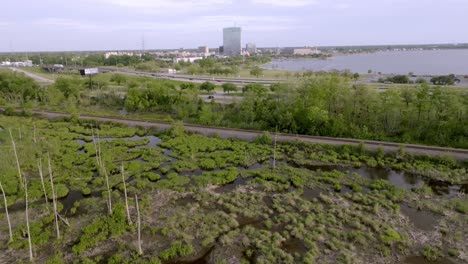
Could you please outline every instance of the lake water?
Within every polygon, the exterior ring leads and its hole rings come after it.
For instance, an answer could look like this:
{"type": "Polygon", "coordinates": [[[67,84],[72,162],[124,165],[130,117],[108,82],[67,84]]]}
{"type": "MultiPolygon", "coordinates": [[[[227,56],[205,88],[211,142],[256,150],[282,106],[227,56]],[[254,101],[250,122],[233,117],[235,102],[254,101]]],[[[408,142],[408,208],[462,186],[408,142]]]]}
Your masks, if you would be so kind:
{"type": "Polygon", "coordinates": [[[263,66],[267,69],[298,71],[310,70],[317,71],[344,70],[348,69],[353,72],[361,73],[367,73],[369,69],[375,72],[380,72],[386,74],[407,74],[411,72],[418,75],[424,75],[461,74],[461,75],[468,74],[468,48],[461,50],[438,50],[381,52],[341,56],[336,56],[326,60],[316,59],[294,59],[274,60],[270,63],[263,66]]]}

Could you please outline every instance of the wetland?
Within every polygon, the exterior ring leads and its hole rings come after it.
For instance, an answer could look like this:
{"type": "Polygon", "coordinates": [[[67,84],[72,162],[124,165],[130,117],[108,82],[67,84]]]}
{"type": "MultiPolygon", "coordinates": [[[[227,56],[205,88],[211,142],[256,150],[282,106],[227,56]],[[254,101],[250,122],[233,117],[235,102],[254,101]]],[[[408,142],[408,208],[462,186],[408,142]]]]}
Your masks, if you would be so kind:
{"type": "Polygon", "coordinates": [[[268,133],[254,142],[207,137],[185,132],[182,125],[176,124],[163,132],[108,123],[73,120],[45,120],[32,117],[0,116],[0,180],[4,187],[13,231],[13,240],[9,241],[7,221],[2,199],[0,210],[0,262],[28,263],[28,237],[31,237],[33,253],[37,263],[430,263],[463,263],[468,261],[468,196],[468,163],[446,157],[412,156],[401,150],[396,153],[372,152],[358,146],[333,146],[293,142],[274,144],[268,133]],[[20,167],[27,182],[30,230],[26,229],[25,205],[25,188],[20,184],[11,138],[15,142],[20,167]],[[46,163],[50,157],[58,209],[61,237],[57,238],[51,199],[53,193],[46,163]],[[135,194],[138,198],[141,223],[141,241],[137,234],[137,211],[135,194]],[[46,181],[45,198],[38,167],[39,159],[44,165],[42,169],[46,181]],[[128,214],[126,205],[125,191],[128,195],[128,214]],[[142,252],[138,252],[139,240],[142,252]]]}

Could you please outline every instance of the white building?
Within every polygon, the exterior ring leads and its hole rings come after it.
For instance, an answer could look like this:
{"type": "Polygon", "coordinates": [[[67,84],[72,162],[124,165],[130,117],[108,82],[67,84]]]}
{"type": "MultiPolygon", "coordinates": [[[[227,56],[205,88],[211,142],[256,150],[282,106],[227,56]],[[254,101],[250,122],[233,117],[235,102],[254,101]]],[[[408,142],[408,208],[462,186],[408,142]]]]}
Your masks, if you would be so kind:
{"type": "Polygon", "coordinates": [[[124,56],[122,55],[134,56],[134,53],[132,52],[116,51],[117,52],[111,51],[113,52],[106,52],[105,54],[105,58],[107,59],[111,56],[124,56]]]}
{"type": "Polygon", "coordinates": [[[173,62],[177,63],[182,61],[183,62],[190,62],[192,63],[198,60],[204,59],[201,57],[182,57],[180,58],[174,58],[173,62]]]}
{"type": "Polygon", "coordinates": [[[33,67],[33,62],[30,60],[26,60],[24,61],[13,62],[5,61],[0,64],[2,65],[0,66],[5,66],[22,67],[33,67]]]}
{"type": "Polygon", "coordinates": [[[293,54],[296,55],[311,55],[318,54],[322,53],[316,48],[312,48],[307,47],[303,48],[297,48],[293,49],[293,54]]]}

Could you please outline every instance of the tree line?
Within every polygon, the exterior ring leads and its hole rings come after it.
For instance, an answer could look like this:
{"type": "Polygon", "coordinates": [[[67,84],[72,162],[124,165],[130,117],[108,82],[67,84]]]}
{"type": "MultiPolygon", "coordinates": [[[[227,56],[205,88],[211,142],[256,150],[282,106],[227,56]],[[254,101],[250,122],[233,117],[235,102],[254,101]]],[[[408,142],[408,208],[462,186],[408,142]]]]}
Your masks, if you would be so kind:
{"type": "MultiPolygon", "coordinates": [[[[216,85],[206,83],[201,85],[188,83],[179,83],[145,78],[140,81],[125,82],[127,86],[127,93],[123,95],[108,91],[96,94],[88,92],[84,79],[60,79],[53,85],[41,89],[29,78],[21,74],[0,72],[0,94],[3,105],[7,103],[21,105],[36,103],[57,108],[75,109],[94,105],[110,109],[120,109],[124,107],[131,112],[151,112],[169,116],[173,119],[199,124],[264,130],[311,135],[403,142],[468,148],[468,96],[466,92],[429,86],[425,84],[409,86],[404,88],[394,88],[381,92],[364,85],[353,84],[352,77],[338,74],[309,75],[294,83],[275,84],[270,87],[259,85],[247,85],[241,89],[245,96],[241,101],[226,105],[203,101],[199,96],[201,90],[212,91],[216,85]]],[[[221,88],[227,92],[237,91],[237,87],[225,85],[221,88]]],[[[115,76],[113,83],[124,82],[115,76]]]]}

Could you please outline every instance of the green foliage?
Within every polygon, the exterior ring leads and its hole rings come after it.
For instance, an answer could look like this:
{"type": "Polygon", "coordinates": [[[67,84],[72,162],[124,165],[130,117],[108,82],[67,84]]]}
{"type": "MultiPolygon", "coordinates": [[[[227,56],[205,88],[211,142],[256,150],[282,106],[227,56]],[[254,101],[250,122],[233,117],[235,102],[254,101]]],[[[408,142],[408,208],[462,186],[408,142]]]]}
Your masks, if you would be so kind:
{"type": "Polygon", "coordinates": [[[4,99],[10,103],[18,103],[22,104],[32,100],[36,100],[40,99],[40,94],[43,93],[39,90],[39,86],[34,82],[34,80],[21,73],[12,72],[8,71],[0,70],[0,98],[4,99]]]}
{"type": "Polygon", "coordinates": [[[72,249],[75,254],[80,255],[88,249],[94,247],[98,243],[103,241],[109,238],[109,236],[117,237],[123,234],[128,228],[126,221],[126,216],[123,204],[118,204],[113,206],[113,212],[112,216],[102,216],[93,221],[90,225],[86,226],[82,231],[81,237],[78,243],[72,249]]]}
{"type": "Polygon", "coordinates": [[[236,90],[238,89],[236,85],[232,83],[226,83],[222,84],[223,91],[226,93],[238,91],[236,90]]]}
{"type": "Polygon", "coordinates": [[[380,237],[383,243],[384,243],[387,245],[391,245],[395,243],[403,241],[400,235],[400,234],[393,229],[389,228],[387,228],[384,233],[380,235],[380,237]]]}
{"type": "Polygon", "coordinates": [[[110,79],[110,81],[117,83],[118,85],[122,85],[121,84],[126,82],[127,81],[127,77],[126,79],[125,75],[119,74],[113,74],[110,79]]]}
{"type": "Polygon", "coordinates": [[[464,214],[468,214],[468,200],[466,199],[461,198],[454,201],[454,209],[458,212],[464,214]]]}
{"type": "Polygon", "coordinates": [[[204,173],[201,175],[196,177],[195,180],[199,185],[204,186],[209,185],[207,184],[222,185],[229,183],[230,183],[236,180],[239,174],[239,170],[236,168],[229,168],[228,170],[224,171],[220,171],[214,172],[204,173]]]}
{"type": "Polygon", "coordinates": [[[54,186],[55,188],[56,197],[59,199],[67,196],[69,192],[69,189],[65,186],[67,185],[62,184],[58,184],[54,186]]]}
{"type": "Polygon", "coordinates": [[[200,161],[200,168],[207,170],[212,170],[216,168],[216,162],[212,159],[204,159],[200,161]]]}
{"type": "Polygon", "coordinates": [[[432,77],[430,81],[432,83],[435,85],[454,85],[456,81],[456,79],[455,75],[451,74],[449,75],[444,75],[440,76],[432,77]]]}
{"type": "Polygon", "coordinates": [[[189,255],[193,253],[193,247],[189,244],[188,244],[181,242],[177,241],[173,243],[172,243],[170,248],[167,249],[160,253],[159,256],[162,260],[167,260],[178,257],[184,257],[189,255]]]}
{"type": "Polygon", "coordinates": [[[161,188],[181,190],[183,186],[189,183],[190,182],[190,178],[189,177],[181,176],[176,173],[172,173],[168,174],[167,179],[163,179],[158,181],[156,185],[157,186],[161,188]]]}
{"type": "Polygon", "coordinates": [[[443,252],[442,251],[439,247],[435,247],[430,245],[426,245],[422,250],[422,254],[427,260],[431,261],[435,261],[442,257],[443,256],[443,252]]]}
{"type": "Polygon", "coordinates": [[[265,132],[261,135],[257,136],[254,142],[258,144],[262,144],[267,145],[272,144],[272,138],[269,132],[265,132]]]}
{"type": "Polygon", "coordinates": [[[209,92],[213,91],[216,87],[216,85],[210,82],[206,81],[207,82],[203,82],[200,86],[200,90],[204,90],[209,92]]]}
{"type": "Polygon", "coordinates": [[[263,74],[263,69],[257,66],[256,66],[252,68],[250,72],[251,75],[257,77],[257,78],[261,75],[263,74]]]}
{"type": "Polygon", "coordinates": [[[448,252],[449,256],[453,257],[457,257],[459,254],[457,250],[455,249],[449,249],[448,252]]]}
{"type": "Polygon", "coordinates": [[[409,79],[407,75],[394,75],[396,76],[389,77],[388,76],[387,81],[394,83],[402,84],[406,84],[409,83],[409,79]]]}
{"type": "Polygon", "coordinates": [[[184,135],[185,135],[185,130],[184,126],[182,122],[176,122],[169,128],[168,133],[171,137],[180,137],[184,135]]]}
{"type": "Polygon", "coordinates": [[[64,264],[65,262],[64,258],[63,260],[63,256],[62,252],[58,251],[51,257],[47,259],[46,264],[64,264]]]}
{"type": "Polygon", "coordinates": [[[76,79],[60,77],[61,78],[57,78],[54,85],[56,89],[60,91],[65,97],[67,99],[71,97],[78,98],[79,98],[80,88],[82,84],[80,80],[76,79]]]}

